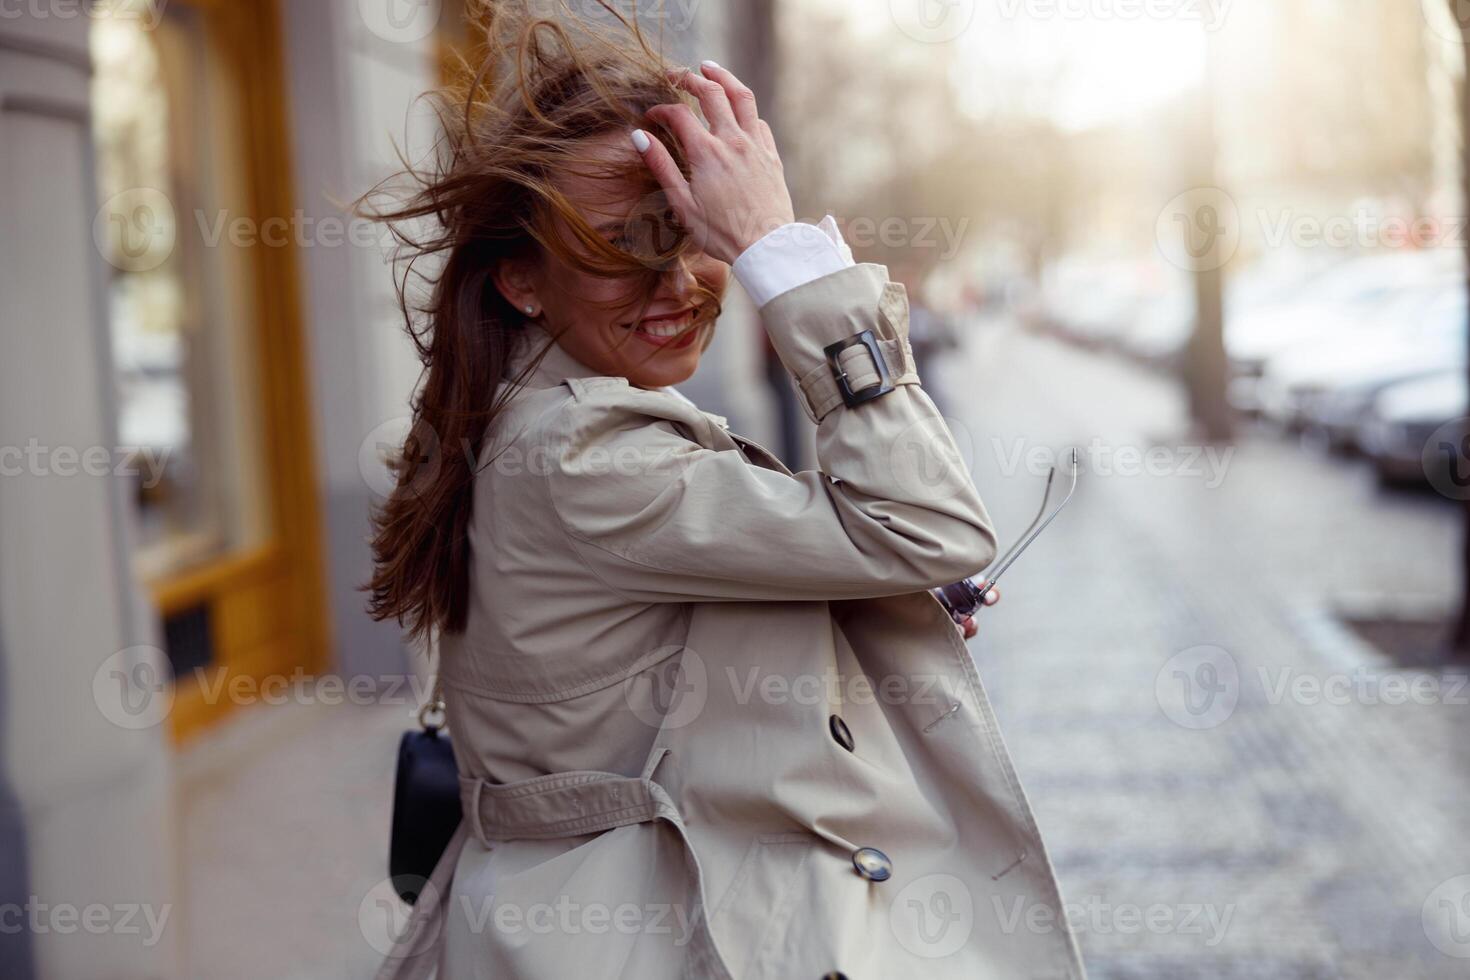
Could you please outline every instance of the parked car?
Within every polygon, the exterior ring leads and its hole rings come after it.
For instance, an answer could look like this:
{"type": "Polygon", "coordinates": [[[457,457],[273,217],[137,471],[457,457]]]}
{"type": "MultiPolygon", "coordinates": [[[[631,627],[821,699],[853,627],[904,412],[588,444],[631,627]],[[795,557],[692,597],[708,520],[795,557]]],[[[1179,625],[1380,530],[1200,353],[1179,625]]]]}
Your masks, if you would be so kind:
{"type": "MultiPolygon", "coordinates": [[[[1120,334],[1119,345],[1130,355],[1146,364],[1170,371],[1182,369],[1197,320],[1196,297],[1193,279],[1188,276],[1181,276],[1168,282],[1160,293],[1142,306],[1132,326],[1120,334]]],[[[1323,255],[1307,253],[1274,253],[1257,261],[1227,278],[1223,300],[1227,322],[1231,316],[1242,316],[1255,309],[1285,303],[1332,264],[1323,255]]]]}
{"type": "MultiPolygon", "coordinates": [[[[1392,385],[1377,394],[1360,425],[1359,444],[1385,482],[1419,482],[1431,476],[1425,465],[1425,448],[1431,437],[1447,423],[1464,418],[1470,410],[1470,378],[1462,368],[1392,385]]],[[[1431,467],[1440,468],[1449,466],[1451,457],[1429,453],[1431,467]]]]}
{"type": "Polygon", "coordinates": [[[1040,293],[1041,319],[1044,328],[1088,349],[1121,348],[1123,338],[1135,327],[1143,310],[1164,293],[1164,275],[1152,261],[1102,260],[1074,256],[1057,261],[1044,273],[1040,293]]]}
{"type": "Polygon", "coordinates": [[[1132,326],[1119,337],[1119,344],[1125,352],[1146,364],[1170,371],[1178,371],[1183,365],[1185,351],[1195,326],[1196,312],[1194,295],[1186,281],[1146,304],[1139,312],[1132,326]]]}
{"type": "Polygon", "coordinates": [[[1261,414],[1289,428],[1309,427],[1326,435],[1335,447],[1352,446],[1359,418],[1379,391],[1398,381],[1430,375],[1465,363],[1467,325],[1470,321],[1463,285],[1414,289],[1371,315],[1358,318],[1352,327],[1333,336],[1303,341],[1270,360],[1258,384],[1257,399],[1261,414]]]}
{"type": "Polygon", "coordinates": [[[1435,287],[1451,288],[1464,282],[1463,256],[1457,250],[1443,249],[1353,258],[1310,278],[1289,301],[1263,304],[1243,311],[1230,311],[1226,321],[1225,342],[1232,373],[1230,397],[1237,409],[1253,414],[1261,409],[1259,382],[1270,362],[1287,351],[1313,341],[1323,349],[1341,343],[1352,343],[1413,292],[1435,287]]]}

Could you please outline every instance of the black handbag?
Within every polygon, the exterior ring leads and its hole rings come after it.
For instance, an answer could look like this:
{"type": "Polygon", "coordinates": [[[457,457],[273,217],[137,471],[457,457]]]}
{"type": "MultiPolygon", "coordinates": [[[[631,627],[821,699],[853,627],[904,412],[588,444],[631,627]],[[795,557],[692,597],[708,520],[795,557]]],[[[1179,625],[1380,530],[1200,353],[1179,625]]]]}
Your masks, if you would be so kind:
{"type": "Polygon", "coordinates": [[[394,889],[407,904],[414,904],[448,845],[462,817],[458,773],[449,736],[443,729],[444,703],[437,679],[432,695],[419,712],[420,730],[406,731],[400,741],[395,781],[388,868],[394,889]]]}

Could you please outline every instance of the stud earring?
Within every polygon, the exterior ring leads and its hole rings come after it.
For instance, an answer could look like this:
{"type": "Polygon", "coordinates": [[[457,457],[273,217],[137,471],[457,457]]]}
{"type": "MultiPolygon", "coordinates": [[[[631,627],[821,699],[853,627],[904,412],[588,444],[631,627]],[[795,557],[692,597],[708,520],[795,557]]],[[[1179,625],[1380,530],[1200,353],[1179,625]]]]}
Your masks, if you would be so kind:
{"type": "Polygon", "coordinates": [[[528,305],[524,307],[525,311],[528,315],[535,315],[535,307],[532,305],[528,305]]]}

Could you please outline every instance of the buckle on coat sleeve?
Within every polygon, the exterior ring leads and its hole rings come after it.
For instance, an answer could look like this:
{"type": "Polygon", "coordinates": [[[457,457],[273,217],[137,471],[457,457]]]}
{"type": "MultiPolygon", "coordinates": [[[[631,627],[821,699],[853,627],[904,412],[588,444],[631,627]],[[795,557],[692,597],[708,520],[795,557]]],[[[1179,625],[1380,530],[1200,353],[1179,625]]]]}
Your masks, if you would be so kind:
{"type": "Polygon", "coordinates": [[[850,408],[875,399],[894,390],[891,373],[873,332],[869,328],[824,348],[824,355],[844,403],[850,408]],[[854,390],[849,375],[842,366],[839,357],[843,351],[858,346],[866,348],[879,377],[879,383],[854,390]]]}

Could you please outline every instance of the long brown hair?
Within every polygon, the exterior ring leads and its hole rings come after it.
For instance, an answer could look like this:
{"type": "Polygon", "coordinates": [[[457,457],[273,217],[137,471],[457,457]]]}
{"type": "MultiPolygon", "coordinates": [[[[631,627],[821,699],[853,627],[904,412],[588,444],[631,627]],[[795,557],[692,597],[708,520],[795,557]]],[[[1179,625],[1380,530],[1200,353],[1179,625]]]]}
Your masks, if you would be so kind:
{"type": "Polygon", "coordinates": [[[674,135],[642,118],[650,107],[684,98],[669,77],[670,66],[645,38],[637,22],[603,1],[598,25],[563,10],[557,17],[534,17],[520,4],[495,3],[471,12],[471,29],[485,40],[472,61],[461,60],[454,84],[426,96],[438,116],[440,134],[426,164],[410,165],[358,201],[358,212],[387,223],[399,245],[396,285],[406,327],[424,368],[411,403],[413,422],[402,452],[392,461],[397,487],[375,514],[369,610],[374,619],[396,619],[415,638],[465,629],[475,460],[492,423],[535,363],[515,378],[502,380],[528,319],[497,290],[493,276],[499,263],[533,256],[541,248],[586,273],[629,281],[632,295],[647,296],[688,242],[661,204],[657,185],[643,168],[615,174],[585,155],[586,139],[641,126],[656,133],[688,172],[674,135]],[[645,190],[639,209],[658,212],[674,236],[644,249],[610,242],[598,234],[554,186],[558,174],[587,173],[620,177],[645,190]],[[557,230],[570,229],[572,242],[557,230]]]}

